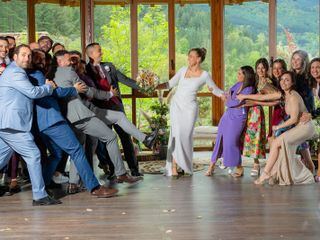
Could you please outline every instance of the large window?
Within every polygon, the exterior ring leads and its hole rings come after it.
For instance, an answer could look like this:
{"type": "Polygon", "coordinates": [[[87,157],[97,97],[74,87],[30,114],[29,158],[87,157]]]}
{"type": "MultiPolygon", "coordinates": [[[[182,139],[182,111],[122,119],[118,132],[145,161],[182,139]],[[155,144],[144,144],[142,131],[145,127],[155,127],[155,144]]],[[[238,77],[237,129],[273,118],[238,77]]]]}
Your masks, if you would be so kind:
{"type": "Polygon", "coordinates": [[[6,35],[14,36],[16,39],[17,45],[23,43],[27,43],[27,10],[26,1],[12,0],[11,1],[5,2],[6,1],[1,1],[0,6],[0,35],[3,36],[8,36],[6,35]]]}
{"type": "Polygon", "coordinates": [[[269,7],[268,3],[255,1],[253,2],[246,2],[241,5],[226,5],[224,15],[224,52],[225,74],[225,88],[227,89],[233,85],[236,81],[237,70],[244,65],[249,65],[254,66],[256,60],[262,57],[268,58],[268,23],[269,7]]]}
{"type": "MultiPolygon", "coordinates": [[[[202,64],[202,68],[211,73],[212,60],[211,37],[211,29],[210,6],[207,4],[183,4],[185,5],[175,4],[175,16],[176,52],[176,68],[177,70],[187,65],[187,57],[189,49],[194,48],[206,48],[207,52],[206,59],[202,64]]],[[[212,97],[198,97],[199,109],[199,118],[196,125],[212,125],[212,97]]],[[[206,86],[201,89],[201,92],[209,92],[206,86]]]]}
{"type": "MultiPolygon", "coordinates": [[[[138,65],[139,69],[148,69],[153,71],[160,77],[160,81],[163,82],[168,81],[169,70],[168,57],[168,9],[167,5],[139,5],[138,8],[138,65]]],[[[149,131],[151,129],[142,115],[140,109],[150,114],[150,107],[153,101],[157,101],[157,99],[152,100],[144,98],[137,98],[137,124],[143,130],[149,131]]]]}
{"type": "Polygon", "coordinates": [[[282,58],[288,61],[293,51],[300,49],[307,51],[311,58],[319,56],[320,46],[320,38],[319,7],[319,0],[294,0],[296,1],[288,0],[277,0],[277,55],[282,58]]]}
{"type": "Polygon", "coordinates": [[[55,4],[46,4],[42,3],[40,4],[36,4],[35,10],[36,12],[36,28],[37,34],[36,38],[38,38],[42,35],[47,35],[55,41],[53,42],[59,42],[65,45],[67,50],[81,50],[80,25],[80,7],[74,7],[62,6],[55,4]]]}
{"type": "MultiPolygon", "coordinates": [[[[107,5],[107,6],[100,5],[96,5],[94,9],[94,25],[95,41],[100,43],[103,51],[103,61],[112,62],[116,67],[120,71],[124,74],[129,77],[131,76],[131,60],[130,17],[130,8],[128,5],[123,7],[118,5],[114,6],[107,5]]],[[[132,113],[132,99],[128,98],[123,98],[126,114],[127,112],[127,116],[131,121],[132,113]]],[[[121,94],[132,94],[132,89],[120,83],[121,94]]]]}

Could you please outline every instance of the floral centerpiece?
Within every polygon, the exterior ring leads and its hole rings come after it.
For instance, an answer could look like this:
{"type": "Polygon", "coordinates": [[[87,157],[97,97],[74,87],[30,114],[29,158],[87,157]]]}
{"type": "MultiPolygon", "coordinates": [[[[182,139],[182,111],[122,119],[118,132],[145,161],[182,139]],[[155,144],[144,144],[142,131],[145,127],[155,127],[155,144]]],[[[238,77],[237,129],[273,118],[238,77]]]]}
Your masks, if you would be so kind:
{"type": "Polygon", "coordinates": [[[140,91],[147,95],[152,95],[155,91],[156,87],[159,83],[159,77],[153,72],[149,70],[140,70],[136,79],[137,83],[137,84],[140,88],[140,91]]]}

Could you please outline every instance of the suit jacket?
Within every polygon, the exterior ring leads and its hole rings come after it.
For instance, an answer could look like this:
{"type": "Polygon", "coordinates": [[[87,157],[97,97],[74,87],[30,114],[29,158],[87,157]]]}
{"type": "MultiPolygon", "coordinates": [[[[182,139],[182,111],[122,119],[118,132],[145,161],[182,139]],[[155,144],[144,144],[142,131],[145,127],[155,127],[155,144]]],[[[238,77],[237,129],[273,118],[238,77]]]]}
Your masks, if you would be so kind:
{"type": "Polygon", "coordinates": [[[11,129],[21,131],[29,131],[31,130],[33,115],[33,99],[41,98],[52,94],[53,88],[49,85],[36,86],[32,85],[24,69],[17,66],[15,62],[12,62],[5,70],[0,77],[0,129],[11,129]]]}
{"type": "MultiPolygon", "coordinates": [[[[43,97],[43,98],[35,100],[36,110],[36,118],[39,131],[42,131],[60,122],[66,121],[61,112],[58,102],[55,98],[76,97],[78,94],[74,87],[63,88],[57,87],[53,92],[52,96],[43,97]]],[[[41,71],[37,70],[27,71],[29,77],[32,84],[38,86],[44,85],[46,79],[44,75],[41,71]]]]}
{"type": "MultiPolygon", "coordinates": [[[[119,91],[119,104],[117,105],[114,103],[98,100],[96,99],[92,102],[99,107],[103,108],[110,109],[117,111],[121,111],[124,112],[124,107],[121,98],[121,94],[120,90],[119,83],[120,82],[127,86],[137,90],[139,90],[139,87],[134,80],[126,76],[115,68],[115,66],[110,62],[101,62],[100,64],[103,71],[105,75],[108,80],[110,85],[118,89],[119,91]]],[[[96,85],[99,89],[103,89],[101,85],[100,87],[99,80],[100,78],[98,73],[95,68],[90,62],[86,66],[86,70],[89,77],[94,80],[94,81],[96,85]]]]}
{"type": "MultiPolygon", "coordinates": [[[[88,109],[82,101],[81,97],[78,95],[75,97],[67,98],[65,103],[66,105],[66,118],[72,123],[88,118],[95,116],[95,115],[92,111],[88,109]]],[[[54,80],[59,87],[72,87],[77,82],[81,82],[85,84],[79,77],[72,67],[70,66],[68,67],[58,67],[55,75],[54,80]]],[[[112,93],[104,91],[100,91],[92,87],[88,87],[88,91],[85,94],[88,98],[109,99],[112,97],[112,93]]]]}

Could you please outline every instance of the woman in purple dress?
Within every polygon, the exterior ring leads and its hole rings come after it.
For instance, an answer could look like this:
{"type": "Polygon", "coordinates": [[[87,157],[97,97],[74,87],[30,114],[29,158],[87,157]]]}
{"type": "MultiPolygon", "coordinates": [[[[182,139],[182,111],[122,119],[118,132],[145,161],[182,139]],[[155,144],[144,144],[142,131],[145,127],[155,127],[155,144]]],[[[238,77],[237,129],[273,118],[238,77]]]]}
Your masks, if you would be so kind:
{"type": "Polygon", "coordinates": [[[228,108],[220,120],[218,127],[218,133],[212,156],[211,163],[205,175],[207,176],[211,176],[214,170],[217,159],[222,156],[223,160],[224,166],[231,167],[237,167],[235,172],[235,176],[243,174],[243,169],[241,165],[240,137],[242,133],[246,123],[247,117],[247,107],[241,107],[241,102],[236,98],[237,94],[251,94],[254,92],[255,80],[255,76],[253,68],[249,66],[244,66],[239,69],[237,77],[237,83],[230,88],[229,93],[229,97],[226,102],[226,105],[228,108]]]}

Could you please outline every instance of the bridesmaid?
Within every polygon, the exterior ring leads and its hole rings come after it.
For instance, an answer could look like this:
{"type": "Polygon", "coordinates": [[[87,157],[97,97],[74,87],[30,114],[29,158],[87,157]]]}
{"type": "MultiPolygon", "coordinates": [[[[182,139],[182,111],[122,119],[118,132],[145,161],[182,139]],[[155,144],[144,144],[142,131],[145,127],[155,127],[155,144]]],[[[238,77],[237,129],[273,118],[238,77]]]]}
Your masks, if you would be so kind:
{"type": "MultiPolygon", "coordinates": [[[[296,84],[293,72],[285,72],[280,79],[280,83],[282,91],[282,96],[278,93],[273,94],[275,99],[284,98],[285,104],[285,110],[287,115],[290,116],[288,120],[272,128],[275,131],[281,128],[293,127],[275,139],[271,147],[269,157],[263,173],[255,182],[255,184],[262,184],[267,180],[271,178],[275,181],[282,185],[303,184],[312,183],[314,182],[313,175],[300,160],[294,157],[298,146],[302,143],[311,138],[315,133],[315,128],[312,121],[305,123],[299,123],[299,116],[306,111],[306,107],[300,95],[294,90],[296,84]]],[[[241,100],[247,96],[240,96],[241,100]]]]}
{"type": "MultiPolygon", "coordinates": [[[[315,108],[314,98],[312,88],[312,84],[309,78],[308,73],[309,60],[308,53],[302,50],[297,50],[291,55],[290,66],[291,64],[290,70],[294,73],[297,87],[296,88],[298,93],[299,93],[303,100],[308,112],[311,113],[315,108]]],[[[300,145],[298,149],[306,166],[313,172],[315,168],[311,157],[310,148],[308,142],[305,142],[300,145]]]]}
{"type": "MultiPolygon", "coordinates": [[[[265,158],[266,154],[265,150],[267,150],[265,146],[267,142],[266,136],[265,117],[263,107],[260,105],[256,105],[249,108],[248,114],[247,127],[245,132],[244,139],[243,156],[255,159],[250,175],[253,176],[258,176],[260,173],[260,166],[259,159],[265,158]]],[[[256,73],[256,89],[259,94],[263,94],[267,91],[264,90],[273,84],[270,78],[268,78],[268,73],[269,65],[267,59],[261,58],[256,61],[255,67],[256,73]]]]}
{"type": "Polygon", "coordinates": [[[178,175],[177,167],[179,166],[183,171],[189,174],[193,173],[192,159],[193,151],[193,141],[192,136],[195,124],[198,114],[198,106],[196,96],[199,89],[206,84],[212,89],[211,93],[225,100],[225,95],[223,91],[217,87],[208,72],[204,71],[201,67],[201,63],[205,60],[206,53],[206,49],[202,48],[193,48],[189,50],[188,57],[188,67],[182,67],[169,82],[158,85],[156,89],[172,88],[177,86],[177,90],[171,100],[170,105],[170,118],[171,122],[166,165],[165,175],[177,177],[178,175]]]}
{"type": "Polygon", "coordinates": [[[255,80],[254,70],[249,66],[244,66],[239,69],[237,77],[237,83],[230,88],[229,93],[229,97],[226,102],[226,105],[228,108],[220,120],[218,127],[218,132],[214,148],[210,165],[205,175],[207,176],[211,176],[214,170],[217,159],[222,156],[223,160],[224,166],[229,167],[237,167],[234,176],[238,177],[243,175],[243,168],[241,165],[240,138],[246,123],[247,117],[247,111],[246,107],[240,107],[241,102],[236,98],[239,93],[244,95],[253,93],[254,90],[255,80]]]}
{"type": "MultiPolygon", "coordinates": [[[[311,60],[309,70],[309,74],[311,79],[315,82],[314,94],[319,100],[320,96],[320,58],[315,58],[311,60]]],[[[320,146],[318,146],[318,168],[317,173],[315,178],[316,182],[320,182],[320,146]]],[[[320,108],[318,108],[315,112],[314,110],[312,115],[315,117],[319,117],[320,115],[320,108]]]]}

